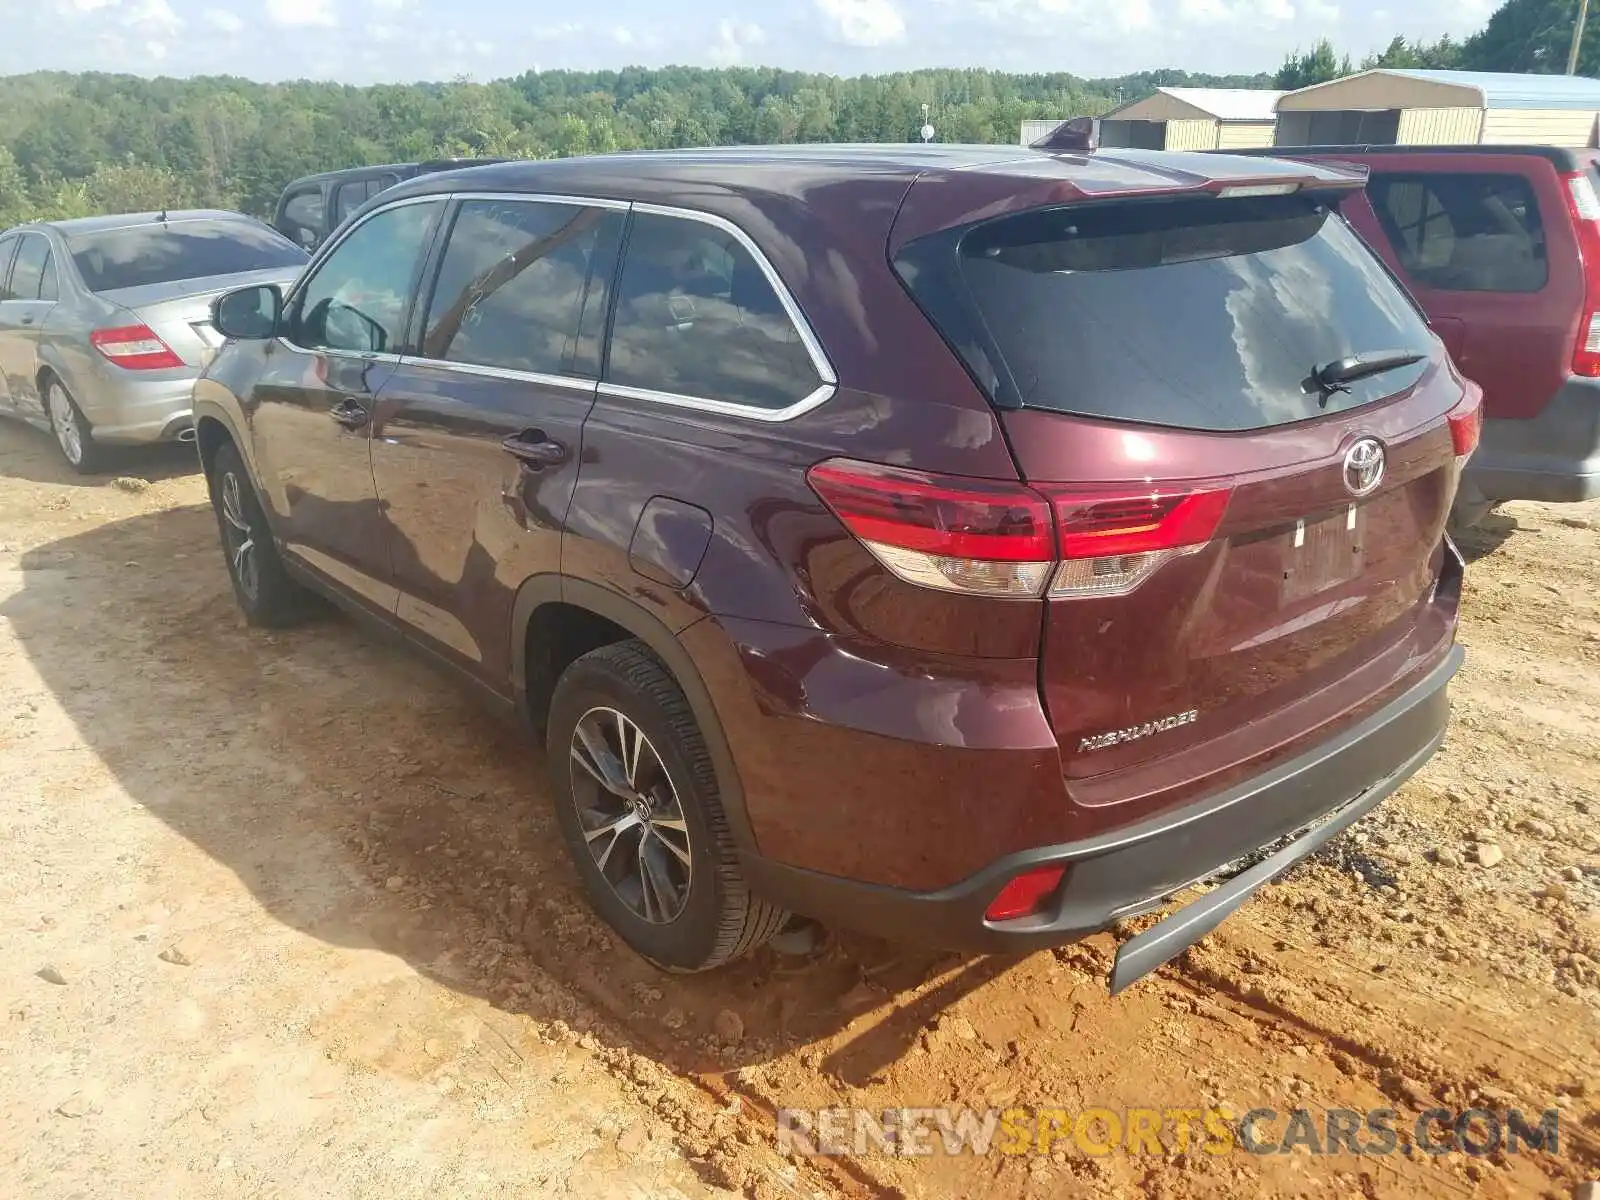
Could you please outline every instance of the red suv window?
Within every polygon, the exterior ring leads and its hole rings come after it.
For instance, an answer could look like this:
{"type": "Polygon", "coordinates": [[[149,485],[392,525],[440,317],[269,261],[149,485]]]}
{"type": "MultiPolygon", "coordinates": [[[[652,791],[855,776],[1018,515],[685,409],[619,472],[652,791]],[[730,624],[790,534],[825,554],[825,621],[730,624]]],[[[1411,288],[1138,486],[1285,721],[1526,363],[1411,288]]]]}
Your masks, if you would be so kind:
{"type": "Polygon", "coordinates": [[[1527,180],[1520,175],[1485,173],[1374,175],[1369,185],[1374,210],[1403,267],[1419,283],[1445,291],[1539,292],[1549,280],[1545,236],[1536,197],[1527,180]]]}

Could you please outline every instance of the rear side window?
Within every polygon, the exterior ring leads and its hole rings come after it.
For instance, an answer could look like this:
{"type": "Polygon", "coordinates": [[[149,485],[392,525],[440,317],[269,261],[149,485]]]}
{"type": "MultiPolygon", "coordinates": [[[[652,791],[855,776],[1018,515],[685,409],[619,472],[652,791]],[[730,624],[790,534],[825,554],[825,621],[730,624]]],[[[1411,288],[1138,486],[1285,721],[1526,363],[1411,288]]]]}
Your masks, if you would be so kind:
{"type": "Polygon", "coordinates": [[[281,215],[277,223],[279,230],[302,246],[309,248],[315,245],[323,232],[324,203],[321,190],[318,186],[292,194],[284,203],[281,215]]]}
{"type": "Polygon", "coordinates": [[[638,213],[634,217],[618,287],[606,382],[703,401],[771,410],[785,409],[814,393],[822,381],[793,321],[758,262],[736,236],[706,222],[654,213],[638,213]]]}
{"type": "Polygon", "coordinates": [[[591,262],[604,210],[544,202],[464,201],[453,224],[428,313],[423,351],[426,358],[547,374],[567,372],[577,334],[591,262]]]}
{"type": "Polygon", "coordinates": [[[37,234],[24,234],[21,239],[11,274],[10,291],[12,298],[24,300],[40,299],[42,283],[50,266],[50,247],[45,237],[37,234]]]}
{"type": "Polygon", "coordinates": [[[82,280],[91,291],[102,292],[205,277],[300,266],[307,262],[307,255],[272,229],[248,220],[193,219],[169,222],[152,221],[142,225],[69,236],[68,244],[82,280]]]}
{"type": "Polygon", "coordinates": [[[0,301],[14,298],[9,289],[9,279],[10,269],[19,239],[17,235],[0,238],[0,301]]]}
{"type": "Polygon", "coordinates": [[[1368,185],[1375,212],[1404,269],[1419,283],[1444,291],[1537,292],[1549,281],[1545,237],[1535,193],[1526,178],[1512,174],[1429,174],[1423,175],[1374,175],[1368,185]]]}
{"type": "Polygon", "coordinates": [[[335,192],[334,213],[334,225],[340,224],[359,208],[371,194],[369,181],[359,179],[341,184],[335,192]]]}
{"type": "Polygon", "coordinates": [[[1347,390],[1323,394],[1310,382],[1313,369],[1352,354],[1380,351],[1431,352],[1432,337],[1413,305],[1344,220],[1311,197],[1219,199],[1209,198],[1041,209],[908,244],[895,263],[899,274],[996,403],[1198,430],[1247,430],[1313,418],[1385,398],[1415,383],[1427,365],[1419,364],[1353,382],[1347,390]]]}

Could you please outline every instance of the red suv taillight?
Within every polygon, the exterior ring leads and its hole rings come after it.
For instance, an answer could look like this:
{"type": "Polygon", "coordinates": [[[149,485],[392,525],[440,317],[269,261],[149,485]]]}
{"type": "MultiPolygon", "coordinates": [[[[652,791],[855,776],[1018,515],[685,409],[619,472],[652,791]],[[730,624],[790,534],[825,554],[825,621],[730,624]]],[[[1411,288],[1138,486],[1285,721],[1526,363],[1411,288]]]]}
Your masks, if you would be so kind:
{"type": "Polygon", "coordinates": [[[1477,446],[1481,435],[1483,411],[1480,392],[1467,404],[1446,414],[1457,464],[1464,465],[1477,446]]]}
{"type": "Polygon", "coordinates": [[[858,540],[894,575],[914,584],[967,594],[1014,598],[1120,595],[1132,590],[1171,557],[1200,550],[1216,532],[1229,497],[1228,490],[1166,491],[1153,484],[1141,490],[1094,490],[938,475],[836,458],[813,466],[808,473],[809,485],[858,540]]]}
{"type": "Polygon", "coordinates": [[[1565,176],[1567,204],[1576,234],[1586,294],[1577,334],[1572,365],[1574,374],[1587,377],[1600,377],[1600,198],[1587,171],[1565,176]]]}
{"type": "Polygon", "coordinates": [[[93,330],[90,335],[90,342],[101,355],[116,366],[131,370],[150,370],[178,368],[186,364],[149,326],[137,325],[93,330]]]}

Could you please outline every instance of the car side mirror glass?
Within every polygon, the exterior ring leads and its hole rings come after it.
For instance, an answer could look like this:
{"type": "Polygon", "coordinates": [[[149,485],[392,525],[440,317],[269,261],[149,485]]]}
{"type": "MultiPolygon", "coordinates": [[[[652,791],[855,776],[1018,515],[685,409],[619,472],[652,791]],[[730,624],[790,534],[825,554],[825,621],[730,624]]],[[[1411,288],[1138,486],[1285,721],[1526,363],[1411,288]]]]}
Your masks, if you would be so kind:
{"type": "Polygon", "coordinates": [[[224,294],[215,301],[212,309],[213,327],[226,338],[258,340],[274,337],[281,324],[283,298],[280,289],[275,285],[260,285],[240,289],[224,294]]]}

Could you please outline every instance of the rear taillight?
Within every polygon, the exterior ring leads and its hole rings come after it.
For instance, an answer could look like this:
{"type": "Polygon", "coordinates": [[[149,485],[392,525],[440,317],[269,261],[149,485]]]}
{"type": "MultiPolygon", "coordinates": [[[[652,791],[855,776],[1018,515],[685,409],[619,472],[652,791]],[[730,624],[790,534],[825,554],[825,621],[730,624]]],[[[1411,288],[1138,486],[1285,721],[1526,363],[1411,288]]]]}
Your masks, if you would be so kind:
{"type": "Polygon", "coordinates": [[[1200,550],[1214,535],[1228,502],[1228,490],[1168,491],[1153,486],[1141,491],[1084,489],[935,475],[837,458],[814,466],[807,474],[811,486],[824,503],[887,569],[907,582],[948,591],[1008,598],[1107,596],[1129,593],[1169,559],[1200,550]]]}
{"type": "Polygon", "coordinates": [[[1586,293],[1573,354],[1572,369],[1575,374],[1587,377],[1600,377],[1600,199],[1586,171],[1565,176],[1568,208],[1576,233],[1586,293]]]}
{"type": "Polygon", "coordinates": [[[184,367],[183,361],[149,326],[137,325],[94,330],[90,335],[90,342],[100,354],[116,366],[130,370],[152,370],[184,367]]]}
{"type": "Polygon", "coordinates": [[[1223,489],[1186,492],[1095,493],[1047,487],[1060,533],[1061,562],[1048,593],[1057,598],[1121,595],[1131,591],[1169,560],[1201,550],[1216,533],[1231,494],[1223,489]]]}
{"type": "Polygon", "coordinates": [[[1055,541],[1049,504],[1043,496],[1022,484],[927,474],[898,468],[837,459],[813,466],[808,473],[809,484],[826,505],[886,568],[905,581],[943,590],[1001,597],[1036,597],[1042,594],[1055,563],[1055,541]]]}
{"type": "Polygon", "coordinates": [[[1048,865],[1032,869],[1011,879],[1000,891],[985,911],[985,919],[993,921],[1009,920],[1036,913],[1058,886],[1065,872],[1065,867],[1060,865],[1048,865]]]}
{"type": "Polygon", "coordinates": [[[1483,416],[1482,393],[1476,386],[1468,385],[1468,397],[1447,415],[1447,419],[1457,466],[1463,468],[1477,446],[1481,436],[1483,416]]]}

